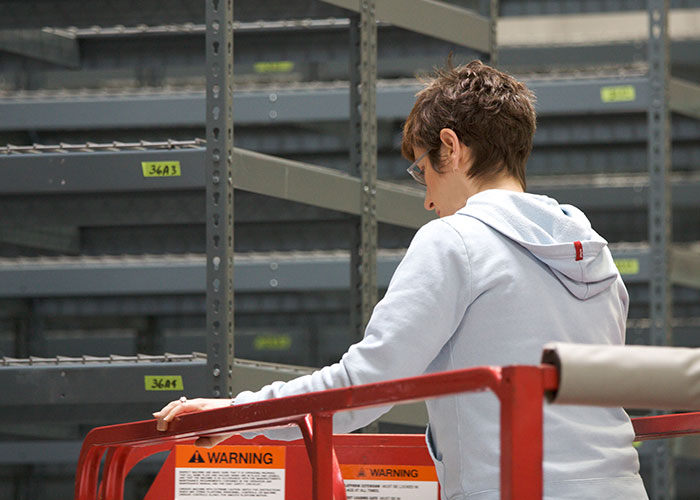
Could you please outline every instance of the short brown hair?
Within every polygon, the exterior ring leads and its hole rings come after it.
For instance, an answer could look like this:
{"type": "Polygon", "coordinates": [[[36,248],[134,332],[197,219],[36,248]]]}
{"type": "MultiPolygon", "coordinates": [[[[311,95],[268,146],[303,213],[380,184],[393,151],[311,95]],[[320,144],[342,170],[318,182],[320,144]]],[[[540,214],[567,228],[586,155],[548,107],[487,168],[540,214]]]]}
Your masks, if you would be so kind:
{"type": "Polygon", "coordinates": [[[536,126],[534,106],[535,96],[523,83],[504,73],[475,60],[465,65],[454,67],[449,60],[446,69],[438,69],[422,90],[417,93],[417,99],[404,125],[402,145],[402,155],[412,162],[414,158],[413,147],[425,148],[435,169],[440,172],[440,130],[444,128],[452,129],[463,144],[471,148],[475,157],[468,175],[483,183],[505,171],[520,182],[525,190],[525,166],[532,148],[532,142],[536,126]]]}

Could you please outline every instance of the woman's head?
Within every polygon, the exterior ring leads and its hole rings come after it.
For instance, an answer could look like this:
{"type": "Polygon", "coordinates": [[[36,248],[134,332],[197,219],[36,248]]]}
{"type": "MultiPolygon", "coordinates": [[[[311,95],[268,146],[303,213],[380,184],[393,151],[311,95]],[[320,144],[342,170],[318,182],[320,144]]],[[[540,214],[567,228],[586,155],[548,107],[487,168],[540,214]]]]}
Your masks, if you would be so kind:
{"type": "Polygon", "coordinates": [[[465,174],[476,184],[485,184],[503,175],[514,178],[525,189],[525,166],[532,148],[532,140],[536,125],[534,106],[534,96],[522,82],[479,61],[473,61],[465,65],[454,67],[449,62],[447,68],[436,71],[433,77],[417,95],[415,104],[405,123],[402,145],[402,155],[413,162],[416,150],[427,150],[430,165],[439,172],[444,163],[445,145],[443,128],[452,130],[460,142],[469,148],[471,165],[465,174]]]}

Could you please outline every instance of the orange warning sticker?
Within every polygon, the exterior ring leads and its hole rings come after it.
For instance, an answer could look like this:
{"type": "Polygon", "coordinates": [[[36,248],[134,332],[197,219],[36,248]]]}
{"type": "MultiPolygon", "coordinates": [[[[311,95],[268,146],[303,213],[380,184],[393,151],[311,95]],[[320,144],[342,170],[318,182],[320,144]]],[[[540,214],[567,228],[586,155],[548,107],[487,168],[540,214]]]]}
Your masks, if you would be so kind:
{"type": "Polygon", "coordinates": [[[437,477],[434,466],[413,466],[409,465],[403,466],[392,465],[340,464],[343,480],[369,480],[392,481],[418,481],[437,482],[437,477]]]}
{"type": "Polygon", "coordinates": [[[198,447],[191,445],[177,445],[176,450],[176,468],[238,468],[261,469],[285,469],[285,446],[235,446],[221,445],[210,449],[198,447]]]}

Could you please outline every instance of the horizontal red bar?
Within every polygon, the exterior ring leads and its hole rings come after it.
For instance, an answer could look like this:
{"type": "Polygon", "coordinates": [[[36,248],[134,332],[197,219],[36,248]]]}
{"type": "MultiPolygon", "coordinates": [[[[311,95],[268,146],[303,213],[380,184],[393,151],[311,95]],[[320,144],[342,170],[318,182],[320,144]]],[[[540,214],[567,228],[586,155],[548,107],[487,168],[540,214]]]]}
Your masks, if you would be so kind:
{"type": "Polygon", "coordinates": [[[683,436],[700,433],[700,412],[695,412],[691,413],[687,413],[634,418],[632,421],[636,436],[635,441],[641,441],[683,436]]]}
{"type": "MultiPolygon", "coordinates": [[[[269,427],[290,424],[307,415],[311,407],[315,413],[331,413],[343,410],[421,400],[461,392],[491,390],[497,393],[501,377],[501,367],[477,367],[415,377],[336,389],[306,394],[184,415],[175,419],[166,432],[157,432],[153,420],[123,424],[95,429],[87,435],[84,446],[97,445],[113,445],[129,443],[133,445],[184,439],[200,435],[242,431],[248,429],[269,427]],[[222,425],[222,422],[235,422],[235,424],[222,425]]],[[[549,381],[556,376],[556,368],[549,366],[541,366],[549,381]]]]}

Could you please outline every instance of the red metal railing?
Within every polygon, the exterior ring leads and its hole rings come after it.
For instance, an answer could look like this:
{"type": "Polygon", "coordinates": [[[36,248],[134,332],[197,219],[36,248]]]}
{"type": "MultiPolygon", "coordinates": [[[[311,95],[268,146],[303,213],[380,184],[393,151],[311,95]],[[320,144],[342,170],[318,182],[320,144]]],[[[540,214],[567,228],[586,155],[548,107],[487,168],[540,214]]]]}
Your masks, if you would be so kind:
{"type": "Polygon", "coordinates": [[[167,432],[157,432],[153,420],[92,429],[83,443],[77,469],[75,495],[76,500],[93,500],[97,496],[100,461],[107,450],[102,480],[99,489],[99,499],[122,499],[124,478],[139,459],[171,447],[173,441],[190,440],[196,436],[217,434],[290,425],[300,425],[310,457],[314,500],[343,500],[346,495],[333,450],[332,417],[335,412],[366,407],[421,400],[460,392],[492,390],[501,400],[501,479],[503,499],[513,499],[515,490],[521,500],[542,499],[542,410],[544,393],[557,388],[557,372],[552,366],[515,366],[503,368],[482,367],[325,391],[214,410],[182,416],[171,423],[167,432]]]}
{"type": "MultiPolygon", "coordinates": [[[[76,477],[75,500],[122,500],[124,479],[133,466],[147,456],[173,448],[174,442],[192,442],[195,437],[290,425],[299,425],[305,441],[311,465],[314,500],[345,500],[345,489],[333,446],[332,415],[339,411],[427,399],[462,392],[492,390],[501,402],[501,499],[509,500],[541,500],[543,491],[542,476],[542,434],[544,393],[558,389],[557,372],[552,365],[537,366],[481,367],[332,390],[236,406],[181,416],[171,422],[167,432],[158,432],[153,420],[103,427],[92,430],[86,437],[80,454],[76,477]],[[100,463],[106,451],[102,482],[98,481],[100,463]]],[[[700,431],[700,413],[634,419],[635,429],[640,440],[696,433],[700,431]]]]}

